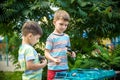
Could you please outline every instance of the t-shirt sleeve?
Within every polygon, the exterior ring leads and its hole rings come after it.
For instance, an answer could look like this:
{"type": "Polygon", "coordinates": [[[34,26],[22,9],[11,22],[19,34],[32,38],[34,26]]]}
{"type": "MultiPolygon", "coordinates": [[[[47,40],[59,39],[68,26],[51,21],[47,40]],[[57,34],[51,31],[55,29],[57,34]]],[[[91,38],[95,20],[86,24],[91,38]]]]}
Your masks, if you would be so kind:
{"type": "Polygon", "coordinates": [[[51,37],[47,38],[45,49],[51,50],[52,48],[53,43],[51,38],[49,38],[51,37]]]}
{"type": "Polygon", "coordinates": [[[25,57],[26,61],[32,60],[35,59],[34,50],[31,48],[27,48],[25,51],[25,57]]]}

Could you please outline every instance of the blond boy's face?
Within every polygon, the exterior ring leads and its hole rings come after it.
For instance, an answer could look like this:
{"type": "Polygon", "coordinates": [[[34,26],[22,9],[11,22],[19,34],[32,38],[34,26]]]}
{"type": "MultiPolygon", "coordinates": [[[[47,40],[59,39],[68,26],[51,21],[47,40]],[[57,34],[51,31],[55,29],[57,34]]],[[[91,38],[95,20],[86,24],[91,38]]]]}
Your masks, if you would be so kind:
{"type": "Polygon", "coordinates": [[[70,22],[60,19],[59,20],[53,21],[53,23],[55,27],[55,31],[58,33],[62,33],[66,30],[69,23],[70,22]]]}

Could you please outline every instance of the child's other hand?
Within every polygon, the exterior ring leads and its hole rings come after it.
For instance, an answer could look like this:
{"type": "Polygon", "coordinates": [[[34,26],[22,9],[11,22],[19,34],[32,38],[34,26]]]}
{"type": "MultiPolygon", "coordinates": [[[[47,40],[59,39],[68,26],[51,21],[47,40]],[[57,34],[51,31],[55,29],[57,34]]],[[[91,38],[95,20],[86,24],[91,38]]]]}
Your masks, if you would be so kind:
{"type": "Polygon", "coordinates": [[[76,56],[76,54],[73,50],[71,56],[71,57],[75,58],[76,56]]]}

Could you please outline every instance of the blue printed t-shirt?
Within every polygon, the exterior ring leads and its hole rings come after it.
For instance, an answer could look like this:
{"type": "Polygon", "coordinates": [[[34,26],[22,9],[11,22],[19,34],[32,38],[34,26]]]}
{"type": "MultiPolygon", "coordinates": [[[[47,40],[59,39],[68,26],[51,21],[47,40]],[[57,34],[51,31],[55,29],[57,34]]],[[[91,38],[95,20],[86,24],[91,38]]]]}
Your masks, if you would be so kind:
{"type": "Polygon", "coordinates": [[[34,64],[39,63],[40,63],[39,58],[38,60],[38,55],[36,51],[32,46],[27,44],[24,44],[20,46],[19,51],[18,61],[19,61],[21,68],[24,72],[22,75],[22,80],[41,80],[42,78],[42,69],[41,68],[37,70],[27,70],[26,67],[26,62],[30,60],[35,60],[33,62],[34,64]]]}
{"type": "Polygon", "coordinates": [[[56,65],[53,61],[49,60],[48,61],[48,69],[51,70],[64,70],[68,69],[68,67],[67,54],[66,55],[67,51],[67,47],[65,46],[70,46],[70,40],[68,35],[66,34],[59,35],[57,34],[51,33],[47,39],[45,48],[49,50],[50,50],[50,55],[55,58],[60,59],[61,59],[61,63],[58,65],[56,65]]]}

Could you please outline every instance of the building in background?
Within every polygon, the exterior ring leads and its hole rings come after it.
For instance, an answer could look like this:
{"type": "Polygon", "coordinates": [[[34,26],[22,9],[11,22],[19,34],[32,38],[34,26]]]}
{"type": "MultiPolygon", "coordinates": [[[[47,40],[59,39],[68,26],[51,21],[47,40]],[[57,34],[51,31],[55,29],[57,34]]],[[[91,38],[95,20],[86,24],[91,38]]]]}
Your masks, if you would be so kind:
{"type": "Polygon", "coordinates": [[[0,61],[4,60],[3,59],[3,54],[5,57],[5,49],[6,45],[3,41],[4,37],[0,36],[0,61]]]}

